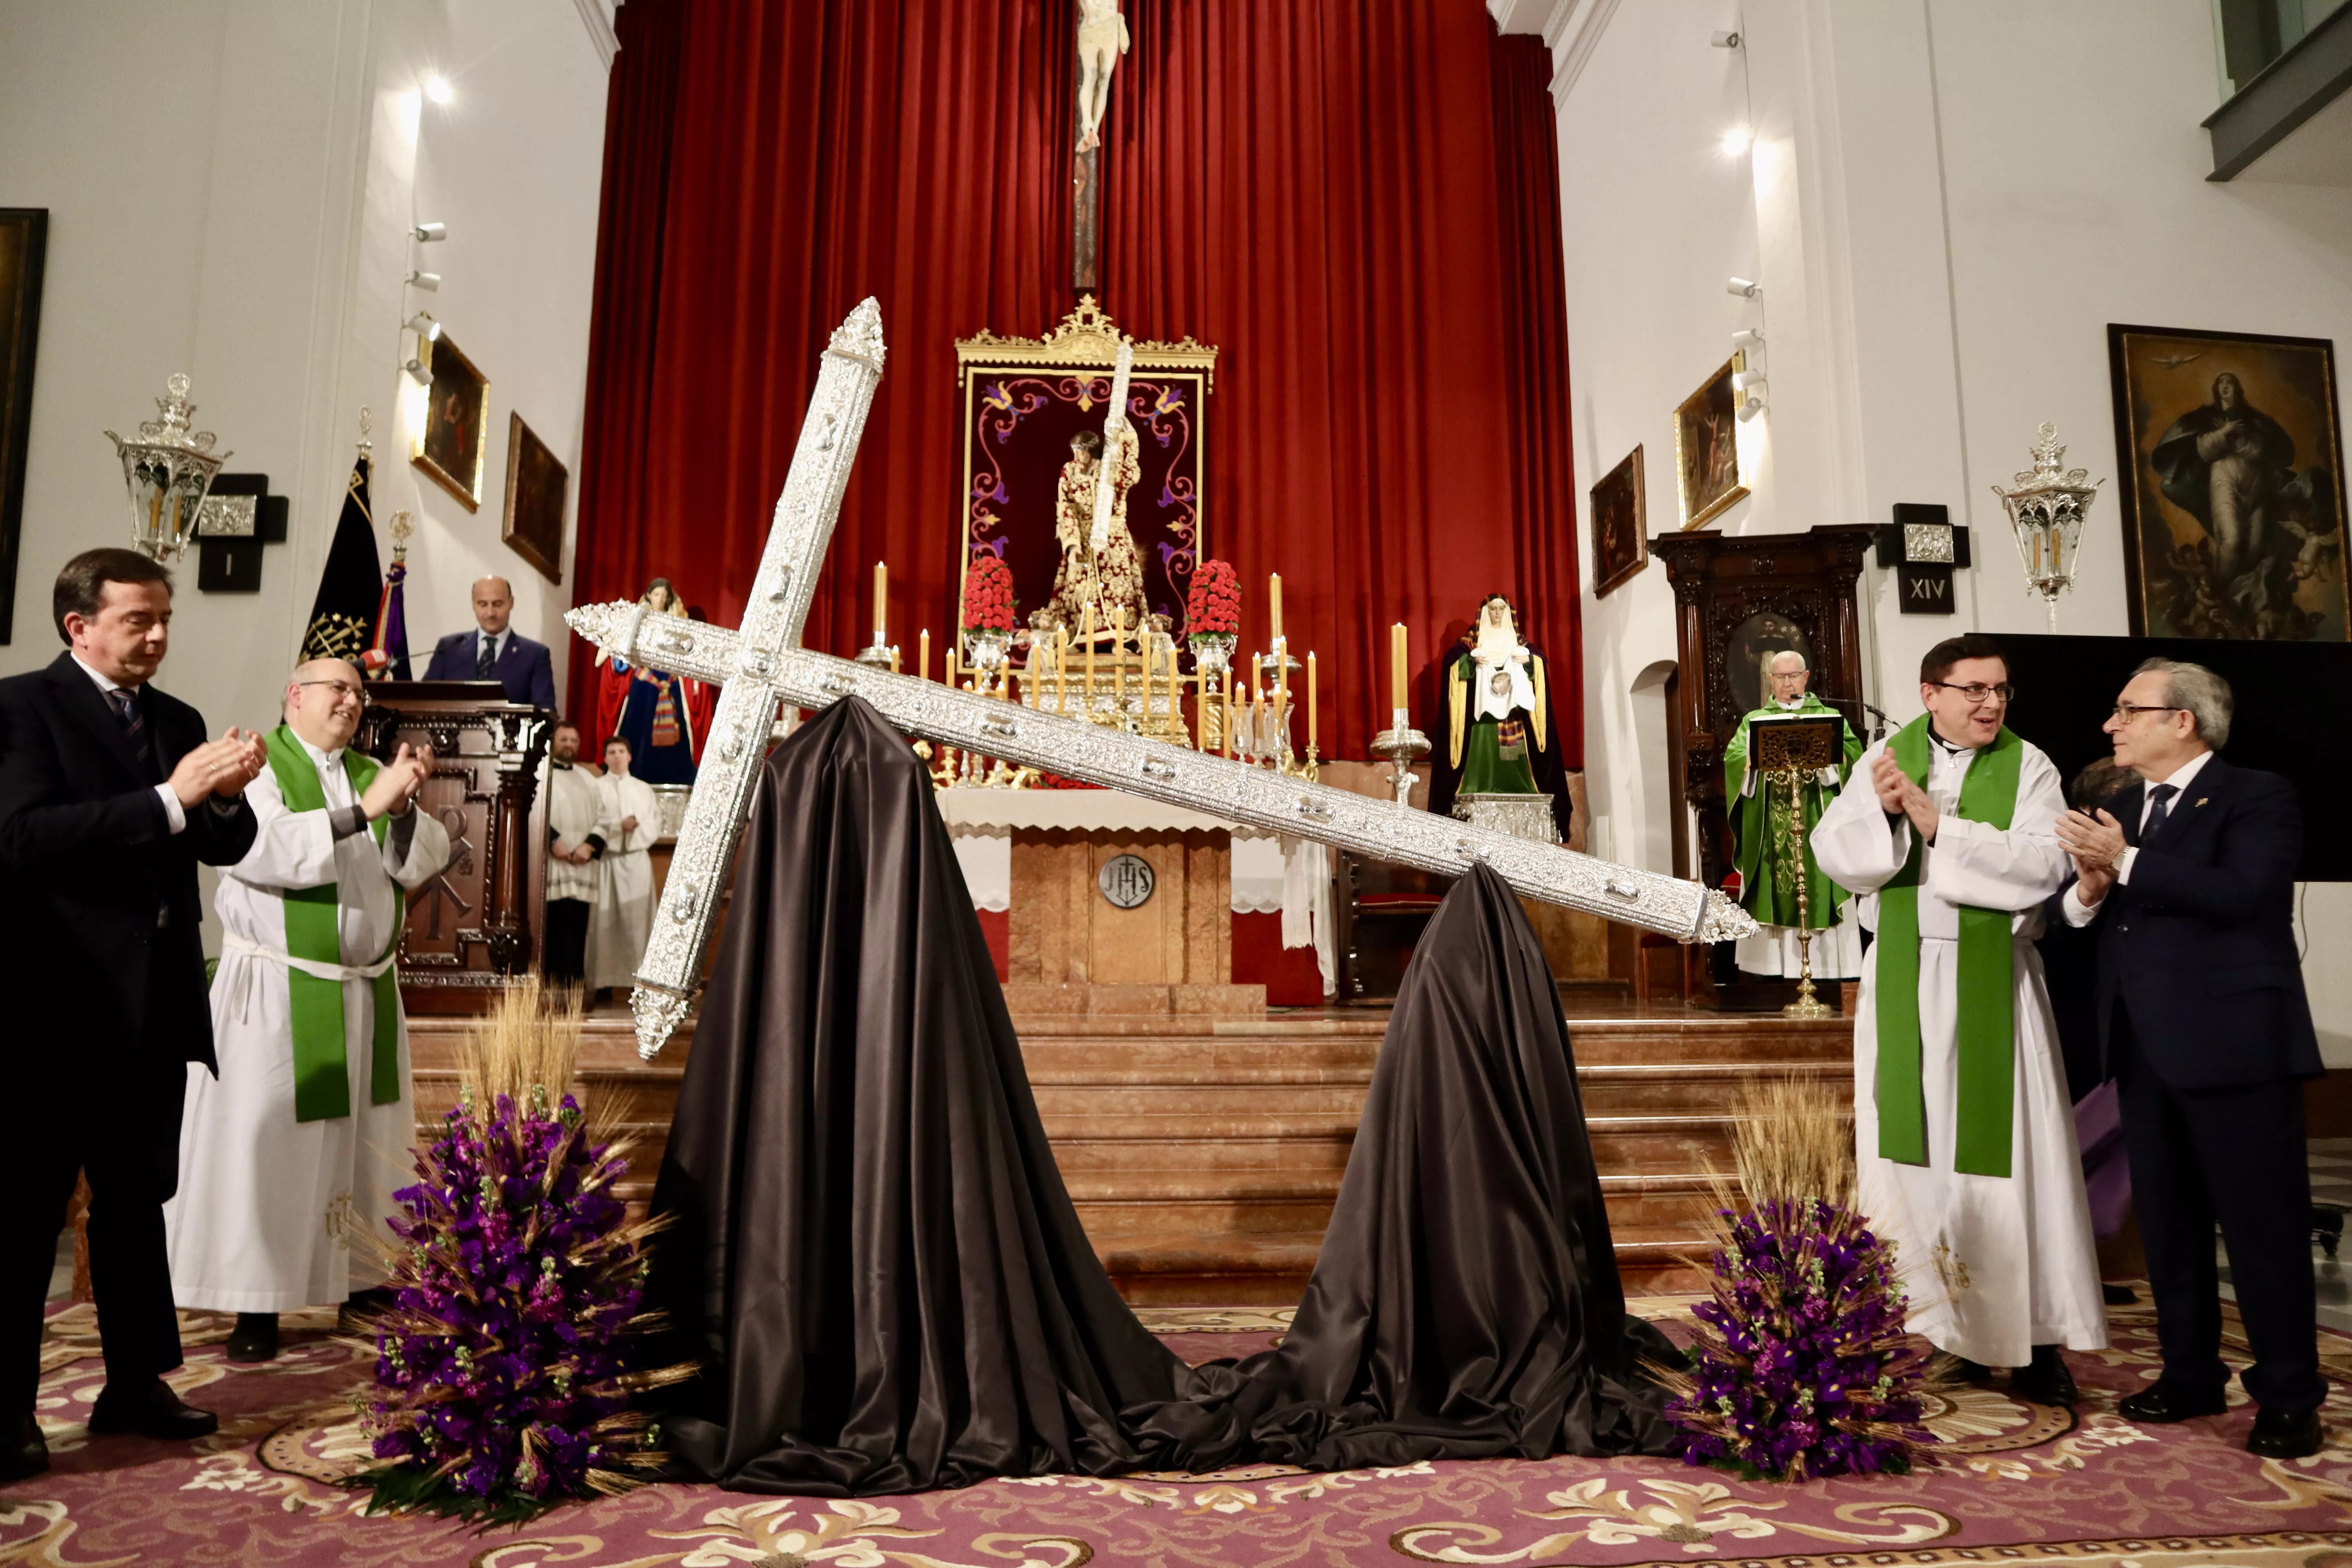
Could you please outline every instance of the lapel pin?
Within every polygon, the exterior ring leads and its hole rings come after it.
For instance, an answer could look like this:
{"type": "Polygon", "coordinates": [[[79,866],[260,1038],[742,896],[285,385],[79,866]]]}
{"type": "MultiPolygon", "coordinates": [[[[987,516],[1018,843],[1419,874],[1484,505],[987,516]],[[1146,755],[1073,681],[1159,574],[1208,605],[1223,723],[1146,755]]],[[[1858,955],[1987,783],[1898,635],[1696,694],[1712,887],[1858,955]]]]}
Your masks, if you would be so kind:
{"type": "Polygon", "coordinates": [[[2206,804],[2209,797],[2200,797],[2195,804],[2196,807],[2200,807],[2206,804]]]}

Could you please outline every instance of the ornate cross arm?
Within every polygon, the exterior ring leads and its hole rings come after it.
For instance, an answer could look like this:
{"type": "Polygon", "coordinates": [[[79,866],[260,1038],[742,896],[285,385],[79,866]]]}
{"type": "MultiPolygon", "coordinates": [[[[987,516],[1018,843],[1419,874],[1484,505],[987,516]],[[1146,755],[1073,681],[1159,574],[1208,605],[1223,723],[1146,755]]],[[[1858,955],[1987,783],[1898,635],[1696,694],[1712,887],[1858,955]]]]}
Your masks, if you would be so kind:
{"type": "MultiPolygon", "coordinates": [[[[1722,895],[1691,882],[1606,861],[1223,758],[803,649],[780,653],[764,681],[788,703],[818,710],[854,693],[908,734],[1442,874],[1455,874],[1482,860],[1527,896],[1696,942],[1726,941],[1757,930],[1751,915],[1722,895]]],[[[630,604],[608,604],[574,609],[568,617],[575,631],[614,652],[709,681],[728,680],[740,666],[740,638],[726,628],[662,617],[638,618],[630,604]]]]}

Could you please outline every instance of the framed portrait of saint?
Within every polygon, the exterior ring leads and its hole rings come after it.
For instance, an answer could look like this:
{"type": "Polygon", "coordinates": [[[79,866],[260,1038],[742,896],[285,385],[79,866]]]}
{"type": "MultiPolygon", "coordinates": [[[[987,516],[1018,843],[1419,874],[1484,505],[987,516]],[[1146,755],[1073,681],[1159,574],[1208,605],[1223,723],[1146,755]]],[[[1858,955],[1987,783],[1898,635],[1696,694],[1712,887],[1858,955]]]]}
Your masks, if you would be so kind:
{"type": "Polygon", "coordinates": [[[420,344],[419,358],[432,378],[425,389],[423,420],[412,439],[412,461],[472,511],[479,508],[488,416],[488,384],[481,374],[444,331],[438,338],[420,344]]]}
{"type": "Polygon", "coordinates": [[[2110,324],[2108,333],[2130,631],[2135,636],[2206,639],[2352,641],[2352,598],[2347,587],[2342,430],[2331,340],[2110,324]]]}
{"type": "Polygon", "coordinates": [[[1675,409],[1675,417],[1677,479],[1683,531],[1699,528],[1749,493],[1741,467],[1737,437],[1738,422],[1733,377],[1744,369],[1744,355],[1736,353],[1675,409]]]}
{"type": "Polygon", "coordinates": [[[1639,445],[1590,490],[1595,596],[1604,596],[1643,569],[1647,562],[1643,461],[1644,449],[1639,445]]]}
{"type": "Polygon", "coordinates": [[[568,484],[568,470],[516,411],[510,413],[502,540],[553,583],[561,584],[561,546],[568,484]]]}

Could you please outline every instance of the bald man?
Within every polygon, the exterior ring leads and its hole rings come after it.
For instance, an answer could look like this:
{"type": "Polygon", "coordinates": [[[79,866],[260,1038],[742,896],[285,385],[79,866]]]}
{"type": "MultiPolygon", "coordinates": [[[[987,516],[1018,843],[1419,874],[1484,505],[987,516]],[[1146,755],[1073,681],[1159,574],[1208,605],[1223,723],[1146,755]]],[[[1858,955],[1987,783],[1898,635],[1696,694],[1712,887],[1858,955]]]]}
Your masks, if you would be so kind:
{"type": "Polygon", "coordinates": [[[165,1212],[176,1303],[239,1315],[226,1354],[234,1362],[274,1357],[278,1311],[342,1302],[352,1289],[382,1279],[360,1231],[383,1237],[415,1134],[404,1026],[393,967],[405,898],[447,864],[451,842],[422,795],[433,774],[433,752],[403,745],[382,765],[351,748],[368,700],[360,670],[342,660],[314,660],[299,666],[284,690],[284,722],[263,739],[268,764],[246,792],[259,825],[249,851],[220,875],[215,904],[226,934],[209,999],[219,1068],[217,1081],[199,1066],[189,1069],[176,1195],[165,1212]]]}
{"type": "Polygon", "coordinates": [[[472,585],[472,604],[478,629],[447,635],[439,640],[423,679],[430,680],[499,680],[509,700],[551,710],[557,706],[550,648],[510,629],[513,603],[512,586],[501,576],[485,576],[472,585]]]}

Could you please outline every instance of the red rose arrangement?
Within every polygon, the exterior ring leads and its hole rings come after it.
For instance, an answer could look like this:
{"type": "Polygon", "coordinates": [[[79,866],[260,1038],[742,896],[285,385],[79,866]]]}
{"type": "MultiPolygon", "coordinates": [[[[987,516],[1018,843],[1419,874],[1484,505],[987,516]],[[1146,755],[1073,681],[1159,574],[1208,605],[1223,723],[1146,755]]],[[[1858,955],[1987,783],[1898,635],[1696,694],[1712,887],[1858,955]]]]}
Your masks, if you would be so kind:
{"type": "Polygon", "coordinates": [[[1202,562],[1194,574],[1187,600],[1186,616],[1187,636],[1238,634],[1240,603],[1237,576],[1232,564],[1215,559],[1202,562]]]}
{"type": "Polygon", "coordinates": [[[964,586],[961,625],[966,630],[1010,632],[1013,626],[1013,578],[1009,567],[993,552],[975,552],[971,560],[964,586]]]}

